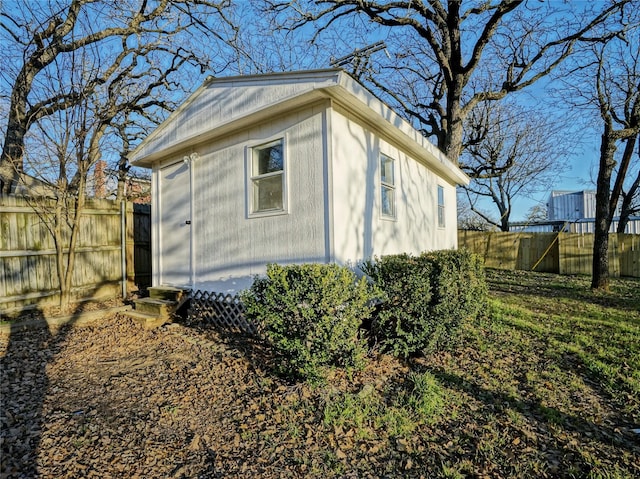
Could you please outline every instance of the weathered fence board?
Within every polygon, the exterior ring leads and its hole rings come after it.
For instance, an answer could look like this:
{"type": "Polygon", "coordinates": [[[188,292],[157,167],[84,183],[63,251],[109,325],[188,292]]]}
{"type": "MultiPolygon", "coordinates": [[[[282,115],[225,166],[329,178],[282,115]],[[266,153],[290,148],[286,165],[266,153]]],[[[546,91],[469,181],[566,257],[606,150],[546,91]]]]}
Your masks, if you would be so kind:
{"type": "MultiPolygon", "coordinates": [[[[462,231],[458,231],[458,244],[483,257],[487,267],[502,269],[527,270],[565,274],[591,274],[594,235],[587,233],[563,233],[491,232],[462,231]]],[[[625,276],[640,277],[640,235],[611,233],[609,237],[609,268],[611,277],[625,276]]]]}
{"type": "Polygon", "coordinates": [[[625,276],[640,277],[640,235],[635,234],[618,234],[618,248],[620,271],[620,276],[625,276]]]}
{"type": "Polygon", "coordinates": [[[537,234],[533,234],[521,237],[518,243],[518,261],[515,269],[526,270],[533,270],[541,272],[555,272],[558,259],[558,250],[557,235],[552,233],[541,233],[537,234]]]}
{"type": "MultiPolygon", "coordinates": [[[[24,309],[57,302],[59,284],[56,266],[56,253],[54,239],[49,229],[51,225],[47,214],[52,211],[53,201],[40,199],[35,200],[17,196],[0,196],[0,315],[18,312],[24,309]]],[[[122,266],[122,207],[113,201],[90,199],[82,213],[76,250],[76,261],[72,277],[72,297],[76,300],[121,295],[123,275],[122,266]]],[[[126,230],[126,261],[127,291],[150,284],[150,208],[146,205],[134,205],[128,202],[124,211],[126,230]]],[[[64,230],[64,236],[68,241],[70,230],[64,230]]]]}

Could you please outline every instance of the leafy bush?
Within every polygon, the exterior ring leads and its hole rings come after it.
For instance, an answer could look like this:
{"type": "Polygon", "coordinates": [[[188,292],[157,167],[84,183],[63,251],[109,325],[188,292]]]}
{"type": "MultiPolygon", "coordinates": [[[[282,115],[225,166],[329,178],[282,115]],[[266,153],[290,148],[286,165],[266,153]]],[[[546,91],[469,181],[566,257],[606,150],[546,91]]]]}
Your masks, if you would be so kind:
{"type": "Polygon", "coordinates": [[[364,341],[360,338],[359,329],[363,321],[371,315],[373,294],[372,288],[365,279],[357,280],[354,272],[347,268],[331,264],[310,264],[282,266],[270,263],[267,267],[266,277],[256,278],[251,288],[242,297],[247,318],[258,324],[263,334],[273,348],[277,358],[279,371],[287,377],[305,379],[320,379],[325,366],[351,367],[361,367],[366,351],[364,341]]]}
{"type": "Polygon", "coordinates": [[[372,320],[371,330],[373,338],[380,343],[384,350],[405,358],[418,352],[431,351],[449,346],[455,337],[456,330],[464,318],[477,316],[486,300],[486,284],[483,267],[479,258],[465,250],[445,250],[413,256],[406,254],[385,256],[363,264],[362,269],[384,293],[384,301],[377,315],[372,320]]]}

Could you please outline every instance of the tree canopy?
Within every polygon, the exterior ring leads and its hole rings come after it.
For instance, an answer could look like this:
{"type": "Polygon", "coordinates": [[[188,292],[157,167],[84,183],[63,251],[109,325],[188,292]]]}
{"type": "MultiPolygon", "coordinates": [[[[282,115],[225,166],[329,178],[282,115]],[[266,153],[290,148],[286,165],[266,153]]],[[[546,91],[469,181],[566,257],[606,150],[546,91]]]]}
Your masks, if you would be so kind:
{"type": "Polygon", "coordinates": [[[33,125],[56,112],[81,104],[87,97],[103,97],[118,107],[120,117],[130,112],[150,120],[162,110],[171,110],[175,92],[189,86],[184,76],[177,78],[176,72],[183,74],[189,65],[202,73],[206,70],[223,71],[232,57],[228,50],[224,55],[215,55],[233,43],[237,31],[226,16],[229,1],[192,0],[53,0],[48,2],[3,2],[0,14],[0,33],[5,44],[6,59],[0,79],[7,112],[0,163],[0,188],[3,193],[9,193],[23,172],[26,136],[33,125]],[[207,44],[200,42],[199,36],[207,36],[207,44]]]}
{"type": "Polygon", "coordinates": [[[458,162],[463,150],[463,132],[465,120],[480,102],[497,101],[526,88],[546,77],[579,48],[615,35],[620,29],[620,13],[631,0],[613,0],[606,2],[538,2],[522,0],[479,1],[445,0],[411,0],[388,2],[384,1],[334,0],[284,2],[267,0],[268,10],[279,15],[283,28],[298,29],[312,25],[316,33],[313,40],[320,43],[325,33],[335,30],[346,30],[345,23],[357,17],[364,31],[372,31],[369,37],[384,38],[389,56],[378,56],[370,69],[361,79],[383,94],[390,103],[405,114],[426,136],[433,137],[436,143],[454,162],[458,162]]]}

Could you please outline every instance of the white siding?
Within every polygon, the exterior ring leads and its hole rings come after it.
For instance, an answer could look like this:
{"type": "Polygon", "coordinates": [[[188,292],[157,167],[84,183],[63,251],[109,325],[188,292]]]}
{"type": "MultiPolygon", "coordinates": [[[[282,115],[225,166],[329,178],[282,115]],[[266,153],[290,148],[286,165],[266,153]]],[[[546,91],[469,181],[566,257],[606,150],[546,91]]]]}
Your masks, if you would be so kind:
{"type": "Polygon", "coordinates": [[[457,247],[456,191],[454,186],[441,179],[431,171],[375,135],[371,130],[364,127],[356,120],[334,111],[331,116],[333,199],[332,203],[334,226],[335,261],[339,263],[354,263],[372,256],[406,252],[416,254],[424,251],[457,247]],[[379,153],[384,153],[395,160],[397,219],[391,220],[381,216],[380,197],[379,153]],[[444,186],[445,200],[446,228],[437,228],[437,185],[444,186]]]}
{"type": "Polygon", "coordinates": [[[156,132],[155,136],[151,138],[136,151],[135,158],[143,157],[217,128],[234,120],[245,117],[258,110],[266,108],[315,89],[336,84],[337,73],[327,77],[326,72],[323,77],[318,77],[317,82],[294,77],[284,80],[277,76],[270,82],[258,79],[254,82],[241,77],[237,80],[226,81],[217,79],[212,83],[206,84],[198,91],[166,122],[156,132]]]}
{"type": "Polygon", "coordinates": [[[249,286],[254,275],[263,274],[267,263],[335,262],[354,264],[375,255],[453,248],[457,246],[455,183],[466,184],[469,179],[440,152],[386,106],[341,71],[328,70],[311,72],[209,80],[134,151],[131,159],[139,165],[153,167],[154,203],[153,243],[154,249],[154,285],[160,280],[158,254],[173,254],[162,247],[163,237],[172,234],[172,227],[160,228],[161,209],[176,201],[176,194],[165,194],[161,188],[160,168],[187,156],[199,158],[190,165],[191,191],[191,266],[193,288],[221,292],[236,292],[249,286]],[[247,148],[282,138],[284,142],[287,191],[286,214],[249,215],[247,204],[248,187],[247,148]],[[394,159],[396,217],[390,219],[381,215],[380,178],[380,152],[394,159]],[[438,186],[444,187],[446,223],[444,228],[438,228],[438,186]]]}
{"type": "Polygon", "coordinates": [[[259,126],[208,146],[198,152],[200,157],[194,167],[194,194],[193,233],[195,237],[195,289],[220,291],[237,291],[249,286],[254,275],[264,273],[266,263],[322,262],[327,261],[324,215],[323,166],[322,140],[323,109],[319,108],[291,115],[268,124],[259,126]],[[276,138],[285,135],[286,169],[289,193],[289,214],[252,218],[247,218],[246,192],[245,149],[247,145],[276,138]]]}

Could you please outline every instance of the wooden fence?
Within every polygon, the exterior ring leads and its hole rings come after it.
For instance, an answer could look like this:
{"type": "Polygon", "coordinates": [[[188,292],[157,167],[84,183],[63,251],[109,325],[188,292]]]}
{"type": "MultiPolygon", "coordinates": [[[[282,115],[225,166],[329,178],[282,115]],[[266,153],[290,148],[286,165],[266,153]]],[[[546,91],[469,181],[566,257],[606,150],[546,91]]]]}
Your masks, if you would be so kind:
{"type": "MultiPolygon", "coordinates": [[[[135,205],[129,202],[123,207],[112,200],[88,200],[81,217],[75,265],[72,282],[72,299],[78,300],[121,296],[125,278],[127,292],[149,285],[151,276],[150,243],[150,205],[135,205]],[[123,237],[123,218],[125,229],[123,237]]],[[[16,313],[28,309],[57,303],[59,299],[59,284],[56,269],[56,251],[53,237],[47,227],[47,215],[43,214],[52,204],[42,199],[34,200],[13,196],[0,197],[0,316],[16,313]]]]}
{"type": "MultiPolygon", "coordinates": [[[[563,274],[591,274],[594,234],[564,233],[487,232],[467,231],[458,231],[458,246],[466,248],[484,258],[485,265],[493,268],[517,270],[531,270],[563,274]]],[[[609,259],[610,275],[614,277],[624,276],[640,277],[640,235],[624,234],[609,234],[609,259]]]]}

